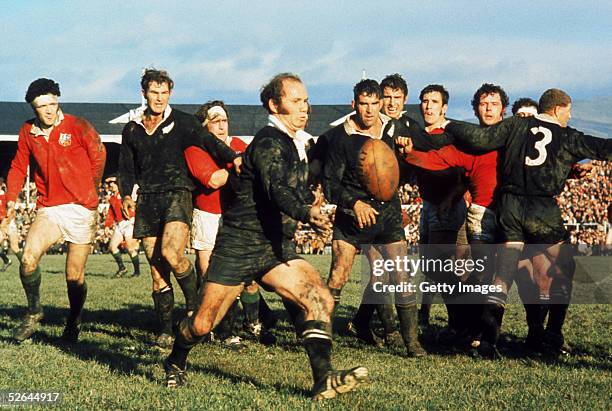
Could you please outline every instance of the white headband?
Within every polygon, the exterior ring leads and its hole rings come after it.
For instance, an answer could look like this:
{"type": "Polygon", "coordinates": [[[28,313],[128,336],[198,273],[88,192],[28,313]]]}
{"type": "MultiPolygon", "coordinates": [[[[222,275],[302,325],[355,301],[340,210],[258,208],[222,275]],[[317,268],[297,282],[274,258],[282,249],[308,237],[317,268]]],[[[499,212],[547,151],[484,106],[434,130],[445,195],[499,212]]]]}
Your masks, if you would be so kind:
{"type": "Polygon", "coordinates": [[[521,107],[518,111],[517,109],[517,114],[521,113],[525,113],[533,115],[537,115],[538,113],[536,108],[532,106],[523,106],[525,107],[521,107]]]}
{"type": "Polygon", "coordinates": [[[220,106],[213,106],[207,111],[207,115],[205,120],[203,124],[206,125],[209,121],[218,116],[222,116],[227,119],[227,114],[225,110],[220,106]]]}
{"type": "Polygon", "coordinates": [[[42,105],[53,104],[58,102],[58,98],[56,95],[50,94],[45,94],[43,95],[37,96],[32,102],[33,104],[35,100],[37,105],[42,105]]]}

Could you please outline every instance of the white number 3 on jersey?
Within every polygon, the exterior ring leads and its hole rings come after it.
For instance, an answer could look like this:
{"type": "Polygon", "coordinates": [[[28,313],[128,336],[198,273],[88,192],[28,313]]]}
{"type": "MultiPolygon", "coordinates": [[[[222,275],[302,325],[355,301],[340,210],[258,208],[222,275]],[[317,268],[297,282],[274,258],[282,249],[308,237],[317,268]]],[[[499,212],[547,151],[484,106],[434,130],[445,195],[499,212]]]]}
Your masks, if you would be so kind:
{"type": "Polygon", "coordinates": [[[538,155],[534,160],[528,156],[525,157],[525,164],[528,166],[538,166],[543,164],[547,158],[547,154],[546,147],[552,140],[552,132],[547,128],[540,126],[531,128],[530,131],[535,135],[542,133],[544,137],[540,140],[536,142],[534,148],[538,151],[538,155]]]}

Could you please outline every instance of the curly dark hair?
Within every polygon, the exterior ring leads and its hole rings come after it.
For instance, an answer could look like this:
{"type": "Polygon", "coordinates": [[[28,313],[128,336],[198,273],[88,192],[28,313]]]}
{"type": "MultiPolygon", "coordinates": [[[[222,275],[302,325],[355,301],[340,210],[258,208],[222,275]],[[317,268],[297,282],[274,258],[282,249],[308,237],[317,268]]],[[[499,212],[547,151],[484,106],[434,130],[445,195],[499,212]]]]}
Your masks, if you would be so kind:
{"type": "Polygon", "coordinates": [[[164,83],[168,84],[169,91],[173,89],[174,83],[170,77],[167,71],[163,70],[159,70],[152,68],[147,68],[141,78],[141,89],[145,92],[147,91],[151,82],[155,82],[159,84],[163,84],[164,83]]]}
{"type": "Polygon", "coordinates": [[[378,98],[382,98],[382,90],[380,86],[376,80],[370,79],[363,79],[354,86],[353,91],[354,97],[354,101],[357,102],[359,97],[364,94],[368,96],[377,96],[378,98]]]}
{"type": "Polygon", "coordinates": [[[50,79],[44,78],[39,78],[31,83],[28,88],[25,97],[25,101],[30,104],[32,103],[35,98],[42,95],[51,94],[55,95],[59,97],[61,95],[58,83],[50,79]]]}
{"type": "Polygon", "coordinates": [[[263,107],[272,115],[268,102],[271,100],[278,106],[280,106],[283,93],[283,80],[290,80],[302,83],[302,81],[297,74],[286,72],[275,75],[267,84],[261,87],[260,98],[263,107]]]}
{"type": "Polygon", "coordinates": [[[442,101],[443,105],[449,104],[448,103],[449,99],[449,94],[447,90],[441,85],[437,84],[430,84],[421,90],[419,97],[419,100],[422,102],[425,94],[433,92],[438,92],[440,93],[442,97],[442,101]]]}
{"type": "Polygon", "coordinates": [[[381,82],[380,85],[381,89],[388,87],[393,90],[397,89],[401,90],[405,97],[409,96],[408,95],[408,87],[406,82],[400,74],[397,73],[386,76],[381,82]]]}
{"type": "Polygon", "coordinates": [[[538,103],[534,100],[530,98],[524,97],[526,98],[520,98],[518,99],[513,103],[511,111],[514,116],[520,108],[525,107],[532,107],[536,108],[537,111],[538,107],[538,103]]]}
{"type": "Polygon", "coordinates": [[[500,86],[489,83],[484,83],[475,93],[471,102],[474,113],[477,118],[478,116],[478,109],[480,102],[481,96],[486,95],[498,93],[500,97],[502,104],[502,108],[506,108],[509,103],[509,98],[505,91],[500,86]]]}
{"type": "Polygon", "coordinates": [[[218,106],[222,108],[226,113],[229,122],[229,114],[227,108],[222,100],[213,100],[205,103],[199,107],[195,114],[195,115],[202,124],[207,118],[208,112],[212,107],[218,106]]]}

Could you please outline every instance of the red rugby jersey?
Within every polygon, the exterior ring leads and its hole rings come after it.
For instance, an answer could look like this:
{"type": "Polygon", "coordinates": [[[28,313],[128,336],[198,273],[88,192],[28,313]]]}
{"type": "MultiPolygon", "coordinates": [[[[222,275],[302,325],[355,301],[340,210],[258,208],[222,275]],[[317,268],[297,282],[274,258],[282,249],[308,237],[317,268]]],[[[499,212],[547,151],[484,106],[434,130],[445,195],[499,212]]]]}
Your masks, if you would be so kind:
{"type": "MultiPolygon", "coordinates": [[[[212,189],[209,185],[210,180],[213,173],[221,168],[207,152],[196,146],[190,146],[184,151],[187,165],[191,174],[196,181],[196,188],[193,192],[194,206],[200,210],[215,214],[221,214],[226,205],[223,200],[222,192],[226,189],[225,186],[218,189],[212,189]]],[[[236,153],[241,153],[246,150],[247,144],[243,141],[236,137],[231,137],[230,146],[236,153]]],[[[226,164],[225,169],[230,168],[233,164],[226,164]]]]}
{"type": "Polygon", "coordinates": [[[23,185],[31,158],[35,160],[33,178],[38,192],[37,206],[42,207],[73,203],[81,205],[89,209],[95,209],[98,204],[98,187],[101,181],[106,159],[106,151],[94,127],[83,119],[64,114],[59,123],[53,127],[48,140],[33,130],[34,120],[26,121],[19,132],[17,153],[11,164],[7,180],[7,201],[15,201],[23,185]]]}
{"type": "Polygon", "coordinates": [[[426,152],[417,151],[413,151],[405,156],[407,162],[419,167],[430,170],[442,170],[451,167],[463,167],[469,179],[469,190],[473,202],[484,207],[489,208],[492,204],[497,183],[497,151],[493,151],[479,155],[472,155],[461,151],[451,144],[440,149],[426,152]]]}

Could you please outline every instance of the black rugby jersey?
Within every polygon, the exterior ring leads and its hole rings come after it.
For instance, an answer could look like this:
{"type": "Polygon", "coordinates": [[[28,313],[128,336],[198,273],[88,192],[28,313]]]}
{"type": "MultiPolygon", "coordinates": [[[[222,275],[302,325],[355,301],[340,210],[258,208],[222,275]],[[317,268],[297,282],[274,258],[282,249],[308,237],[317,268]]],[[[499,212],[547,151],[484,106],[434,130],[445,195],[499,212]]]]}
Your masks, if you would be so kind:
{"type": "Polygon", "coordinates": [[[213,158],[224,163],[230,163],[238,156],[234,151],[202,127],[195,116],[173,109],[168,115],[157,127],[152,135],[148,135],[143,126],[135,121],[131,121],[123,128],[119,162],[119,188],[122,196],[131,195],[134,184],[139,184],[139,193],[159,193],[183,190],[193,191],[194,185],[187,167],[183,151],[190,146],[198,146],[210,153],[213,158]]]}
{"type": "Polygon", "coordinates": [[[310,210],[314,197],[307,184],[308,172],[308,162],[300,159],[298,151],[291,137],[282,131],[272,126],[265,126],[256,135],[244,153],[241,175],[230,172],[229,183],[234,193],[234,197],[223,215],[223,224],[219,230],[236,229],[244,232],[244,241],[269,241],[276,242],[293,238],[297,225],[297,221],[308,222],[310,210]]]}
{"type": "MultiPolygon", "coordinates": [[[[324,194],[328,201],[346,210],[352,210],[355,203],[359,200],[366,202],[379,211],[384,208],[399,201],[397,192],[389,202],[381,202],[372,198],[363,185],[359,176],[358,160],[360,151],[364,143],[372,138],[367,135],[355,132],[345,122],[328,131],[323,135],[327,142],[327,150],[323,167],[322,182],[324,194]]],[[[395,140],[397,136],[397,122],[385,116],[383,118],[386,122],[383,127],[381,140],[386,144],[397,154],[395,140]]]]}
{"type": "Polygon", "coordinates": [[[454,136],[458,145],[464,145],[469,149],[489,151],[499,149],[500,162],[499,179],[500,183],[499,188],[500,192],[524,196],[533,196],[554,197],[561,192],[574,162],[587,158],[608,161],[612,160],[612,140],[587,135],[570,127],[563,128],[557,123],[541,115],[526,118],[512,117],[496,125],[489,127],[481,127],[465,123],[452,122],[445,129],[454,136]]]}

